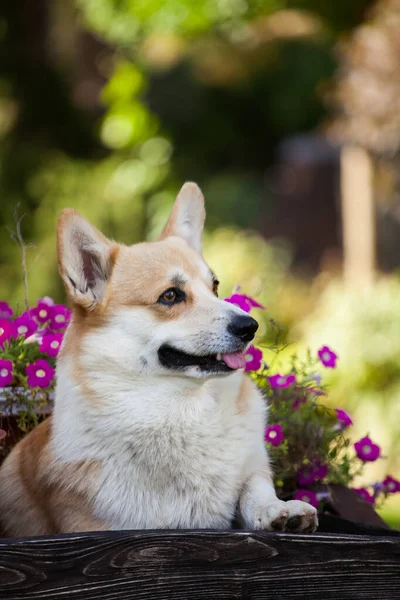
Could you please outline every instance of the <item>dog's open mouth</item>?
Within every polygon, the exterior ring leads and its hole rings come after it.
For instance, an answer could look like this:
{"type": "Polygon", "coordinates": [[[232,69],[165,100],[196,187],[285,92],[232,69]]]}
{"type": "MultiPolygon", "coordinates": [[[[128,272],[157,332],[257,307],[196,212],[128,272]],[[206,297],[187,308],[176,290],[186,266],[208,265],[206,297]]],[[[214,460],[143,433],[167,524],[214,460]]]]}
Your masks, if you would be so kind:
{"type": "Polygon", "coordinates": [[[202,355],[203,356],[189,354],[176,349],[166,344],[159,348],[158,352],[159,360],[163,366],[170,369],[181,370],[194,366],[199,367],[201,371],[214,372],[228,372],[246,367],[246,361],[244,353],[239,351],[237,352],[202,355]]]}

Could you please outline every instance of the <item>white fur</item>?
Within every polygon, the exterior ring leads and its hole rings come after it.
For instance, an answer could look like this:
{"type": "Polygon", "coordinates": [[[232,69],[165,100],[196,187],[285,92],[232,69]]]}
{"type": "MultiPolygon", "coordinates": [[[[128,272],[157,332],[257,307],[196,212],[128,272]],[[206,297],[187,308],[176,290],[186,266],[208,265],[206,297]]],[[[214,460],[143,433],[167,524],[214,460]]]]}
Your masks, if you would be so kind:
{"type": "MultiPolygon", "coordinates": [[[[71,358],[65,356],[59,361],[52,444],[56,458],[66,462],[89,459],[99,460],[102,465],[102,474],[95,500],[95,516],[109,522],[112,529],[159,528],[228,528],[239,506],[239,516],[245,525],[252,528],[271,528],[271,523],[278,518],[289,519],[293,512],[282,510],[286,505],[277,499],[272,484],[257,473],[268,468],[268,459],[263,440],[266,417],[266,404],[256,387],[252,385],[250,396],[246,398],[248,409],[240,413],[236,402],[243,377],[242,371],[228,376],[203,380],[194,376],[162,374],[154,363],[158,344],[176,335],[186,348],[201,322],[195,322],[185,330],[178,324],[157,325],[139,309],[123,308],[107,327],[85,337],[81,361],[97,399],[94,405],[88,400],[73,380],[71,358]],[[147,367],[140,366],[145,356],[147,367]]],[[[224,315],[240,309],[216,299],[215,303],[224,315]]],[[[315,509],[301,502],[301,513],[315,515],[315,509]]],[[[221,334],[227,322],[222,316],[221,334]]]]}

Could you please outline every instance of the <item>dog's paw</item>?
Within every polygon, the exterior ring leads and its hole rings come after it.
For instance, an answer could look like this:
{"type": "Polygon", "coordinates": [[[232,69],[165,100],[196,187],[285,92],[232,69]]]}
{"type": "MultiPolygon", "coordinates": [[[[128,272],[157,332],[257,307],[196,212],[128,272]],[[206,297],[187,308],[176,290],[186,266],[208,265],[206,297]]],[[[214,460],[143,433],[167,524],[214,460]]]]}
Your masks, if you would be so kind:
{"type": "Polygon", "coordinates": [[[317,512],[314,507],[307,503],[296,500],[285,502],[277,499],[272,502],[253,511],[252,520],[246,524],[253,529],[258,529],[299,533],[312,533],[318,528],[318,521],[317,512]]]}

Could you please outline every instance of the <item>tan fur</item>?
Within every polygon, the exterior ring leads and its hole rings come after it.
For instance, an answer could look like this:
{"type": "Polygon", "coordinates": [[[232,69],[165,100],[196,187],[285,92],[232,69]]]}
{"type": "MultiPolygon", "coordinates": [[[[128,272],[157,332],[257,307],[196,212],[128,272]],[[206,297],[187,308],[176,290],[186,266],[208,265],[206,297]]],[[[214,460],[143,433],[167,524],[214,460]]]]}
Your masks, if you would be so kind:
{"type": "Polygon", "coordinates": [[[60,467],[52,458],[52,452],[49,444],[52,420],[50,417],[36,428],[20,442],[6,460],[2,468],[2,499],[7,495],[8,501],[6,505],[0,504],[0,514],[4,531],[16,537],[30,535],[55,534],[63,532],[83,531],[107,529],[107,524],[92,517],[91,500],[86,492],[91,488],[86,484],[97,479],[99,466],[95,463],[78,463],[60,467]],[[12,513],[7,507],[12,506],[12,513]]]}
{"type": "Polygon", "coordinates": [[[236,400],[237,411],[241,414],[245,413],[249,407],[249,398],[251,395],[251,388],[252,384],[250,379],[244,376],[243,376],[238,396],[236,400]]]}

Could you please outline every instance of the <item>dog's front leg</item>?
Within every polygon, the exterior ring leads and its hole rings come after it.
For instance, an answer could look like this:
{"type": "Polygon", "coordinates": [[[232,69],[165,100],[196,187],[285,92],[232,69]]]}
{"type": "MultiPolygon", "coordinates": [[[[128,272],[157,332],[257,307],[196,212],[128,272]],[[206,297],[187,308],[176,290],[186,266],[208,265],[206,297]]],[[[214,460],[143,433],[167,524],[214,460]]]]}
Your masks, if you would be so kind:
{"type": "Polygon", "coordinates": [[[247,479],[241,491],[239,502],[239,510],[241,521],[246,528],[296,532],[302,532],[306,533],[315,531],[318,525],[317,511],[314,507],[307,503],[295,500],[285,502],[278,499],[273,484],[270,470],[267,465],[265,468],[252,473],[247,479]]]}

